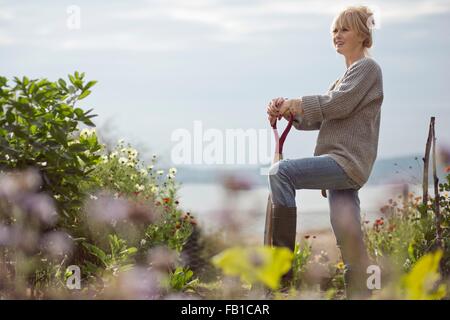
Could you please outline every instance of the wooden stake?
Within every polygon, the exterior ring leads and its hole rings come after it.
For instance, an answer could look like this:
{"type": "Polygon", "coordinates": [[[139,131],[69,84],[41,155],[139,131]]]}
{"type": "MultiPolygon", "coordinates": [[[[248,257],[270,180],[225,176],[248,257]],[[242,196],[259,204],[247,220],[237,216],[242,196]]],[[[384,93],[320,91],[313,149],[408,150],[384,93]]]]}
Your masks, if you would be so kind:
{"type": "Polygon", "coordinates": [[[434,124],[434,117],[432,117],[430,123],[428,136],[426,144],[425,153],[423,160],[424,162],[423,185],[423,204],[427,209],[428,195],[428,186],[429,178],[428,174],[429,168],[429,156],[431,147],[432,137],[432,124],[434,124]]]}
{"type": "Polygon", "coordinates": [[[433,162],[433,171],[434,191],[435,195],[434,204],[435,217],[436,229],[436,238],[438,246],[442,248],[442,232],[441,227],[442,219],[440,211],[440,203],[439,184],[439,180],[437,175],[436,164],[436,149],[435,122],[435,118],[432,116],[431,121],[433,140],[432,146],[433,162]]]}

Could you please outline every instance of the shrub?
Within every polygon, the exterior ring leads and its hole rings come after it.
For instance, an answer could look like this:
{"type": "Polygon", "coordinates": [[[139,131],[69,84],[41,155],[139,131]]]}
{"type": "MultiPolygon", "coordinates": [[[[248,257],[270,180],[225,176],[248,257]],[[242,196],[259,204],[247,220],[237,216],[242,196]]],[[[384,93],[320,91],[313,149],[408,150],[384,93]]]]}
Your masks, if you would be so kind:
{"type": "Polygon", "coordinates": [[[60,225],[65,226],[73,224],[76,218],[76,209],[80,207],[82,197],[78,187],[81,181],[85,180],[98,162],[100,158],[98,152],[101,148],[96,136],[86,129],[79,136],[80,125],[95,126],[91,119],[96,116],[91,114],[92,110],[84,111],[81,107],[76,107],[76,103],[90,94],[90,88],[97,82],[91,81],[84,83],[84,73],[75,72],[74,75],[69,75],[70,85],[61,79],[55,82],[44,79],[15,78],[11,87],[6,78],[0,76],[0,170],[23,169],[30,167],[38,168],[42,179],[42,185],[40,191],[54,196],[61,213],[60,225]]]}

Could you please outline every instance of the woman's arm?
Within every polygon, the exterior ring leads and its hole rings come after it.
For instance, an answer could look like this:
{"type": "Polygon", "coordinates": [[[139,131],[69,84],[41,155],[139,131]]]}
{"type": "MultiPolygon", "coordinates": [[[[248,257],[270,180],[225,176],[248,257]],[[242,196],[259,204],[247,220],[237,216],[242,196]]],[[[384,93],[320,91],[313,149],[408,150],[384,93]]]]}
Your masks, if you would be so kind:
{"type": "Polygon", "coordinates": [[[361,101],[375,82],[377,78],[377,66],[375,62],[370,59],[363,59],[357,62],[348,69],[339,86],[325,95],[321,95],[303,96],[301,106],[304,113],[304,118],[307,122],[312,123],[322,122],[323,120],[336,119],[340,119],[348,117],[351,113],[361,101]]]}
{"type": "Polygon", "coordinates": [[[313,130],[319,130],[321,125],[321,123],[319,122],[313,123],[309,123],[303,120],[305,119],[299,115],[298,115],[294,118],[293,122],[293,126],[298,130],[310,131],[313,130]]]}

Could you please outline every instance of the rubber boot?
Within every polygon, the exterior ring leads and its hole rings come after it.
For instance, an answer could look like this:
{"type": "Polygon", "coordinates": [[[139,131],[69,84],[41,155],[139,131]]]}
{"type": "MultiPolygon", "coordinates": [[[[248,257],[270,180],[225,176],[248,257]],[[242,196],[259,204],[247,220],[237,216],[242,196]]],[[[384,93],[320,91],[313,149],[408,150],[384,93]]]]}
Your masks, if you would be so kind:
{"type": "MultiPolygon", "coordinates": [[[[272,205],[272,219],[273,231],[272,242],[273,246],[283,247],[287,247],[293,252],[295,248],[296,233],[297,219],[297,207],[288,207],[278,206],[272,205]]],[[[293,277],[292,266],[289,271],[284,275],[283,275],[281,283],[284,288],[288,287],[293,277]]]]}

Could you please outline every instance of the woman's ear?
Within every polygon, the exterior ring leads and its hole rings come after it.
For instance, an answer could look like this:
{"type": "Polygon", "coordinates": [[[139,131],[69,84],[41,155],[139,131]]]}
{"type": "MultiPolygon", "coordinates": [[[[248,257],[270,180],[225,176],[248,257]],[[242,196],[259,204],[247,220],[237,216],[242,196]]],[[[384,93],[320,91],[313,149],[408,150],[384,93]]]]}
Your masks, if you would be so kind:
{"type": "Polygon", "coordinates": [[[364,47],[364,42],[366,41],[367,37],[363,35],[359,34],[361,35],[358,35],[358,40],[364,47]]]}

